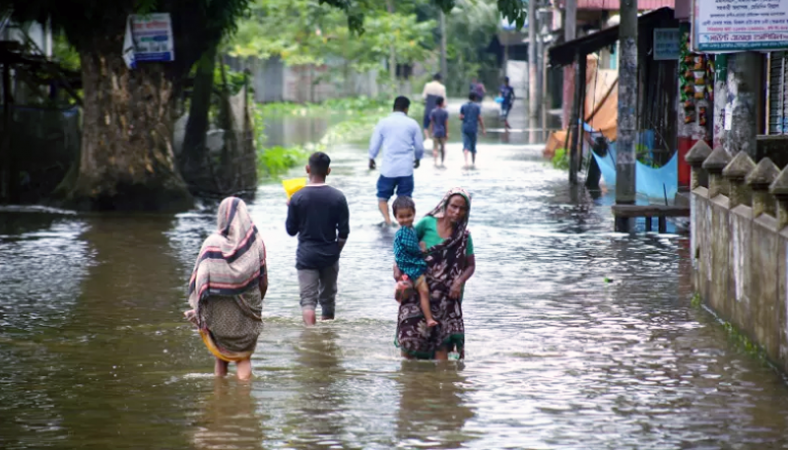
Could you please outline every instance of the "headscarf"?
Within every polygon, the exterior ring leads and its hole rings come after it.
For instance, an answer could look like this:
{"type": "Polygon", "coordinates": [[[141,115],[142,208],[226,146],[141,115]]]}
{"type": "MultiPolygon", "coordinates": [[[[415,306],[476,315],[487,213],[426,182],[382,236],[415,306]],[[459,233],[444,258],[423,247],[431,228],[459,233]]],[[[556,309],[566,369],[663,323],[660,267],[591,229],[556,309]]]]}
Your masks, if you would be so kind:
{"type": "Polygon", "coordinates": [[[458,244],[461,240],[466,238],[466,230],[469,218],[471,206],[471,196],[466,190],[460,187],[456,187],[449,190],[435,208],[426,215],[439,219],[445,217],[445,212],[451,198],[456,195],[462,196],[467,201],[467,209],[464,218],[459,222],[455,226],[451,236],[438,245],[429,249],[430,253],[438,249],[452,246],[458,244]]]}
{"type": "MultiPolygon", "coordinates": [[[[261,275],[265,273],[266,255],[264,243],[262,238],[252,221],[245,204],[240,198],[228,197],[221,202],[217,215],[217,230],[204,241],[189,282],[189,303],[197,312],[201,299],[210,295],[232,296],[240,294],[259,283],[261,275]]],[[[198,310],[197,317],[201,317],[198,310]]]]}

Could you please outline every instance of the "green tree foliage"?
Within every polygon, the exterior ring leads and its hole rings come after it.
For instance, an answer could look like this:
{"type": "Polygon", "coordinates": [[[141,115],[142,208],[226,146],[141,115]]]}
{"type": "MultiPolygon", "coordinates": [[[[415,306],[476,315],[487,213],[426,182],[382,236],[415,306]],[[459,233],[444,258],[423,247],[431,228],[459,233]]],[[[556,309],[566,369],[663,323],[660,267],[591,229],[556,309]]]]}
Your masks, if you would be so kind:
{"type": "Polygon", "coordinates": [[[418,21],[415,14],[399,13],[389,14],[381,10],[376,14],[366,14],[363,20],[364,33],[360,34],[348,25],[348,19],[342,11],[328,6],[317,0],[256,0],[250,7],[251,13],[239,23],[238,30],[224,47],[235,56],[254,56],[262,59],[277,56],[290,65],[321,64],[338,59],[346,62],[355,71],[365,71],[379,66],[381,60],[386,57],[393,43],[399,62],[422,61],[428,54],[426,44],[431,43],[435,21],[418,21]]]}
{"type": "MultiPolygon", "coordinates": [[[[346,13],[349,28],[355,32],[364,32],[364,19],[367,14],[378,11],[383,7],[383,1],[377,0],[318,0],[322,4],[328,4],[342,10],[346,13]]],[[[517,28],[522,28],[525,22],[526,14],[523,0],[496,0],[496,6],[501,15],[512,23],[516,24],[517,28]]],[[[432,4],[441,9],[446,13],[450,13],[460,0],[431,0],[432,4]]],[[[404,0],[403,3],[415,4],[415,0],[404,0]]]]}

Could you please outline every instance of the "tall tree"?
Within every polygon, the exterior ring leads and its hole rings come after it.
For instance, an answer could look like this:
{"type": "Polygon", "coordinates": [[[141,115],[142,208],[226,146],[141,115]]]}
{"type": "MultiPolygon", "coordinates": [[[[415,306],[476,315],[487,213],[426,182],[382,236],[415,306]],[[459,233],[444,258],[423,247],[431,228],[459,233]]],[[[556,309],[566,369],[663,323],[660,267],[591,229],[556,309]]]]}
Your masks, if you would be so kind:
{"type": "MultiPolygon", "coordinates": [[[[80,55],[84,97],[82,146],[79,165],[74,177],[63,184],[67,200],[84,209],[157,210],[182,210],[193,203],[175,163],[171,144],[175,106],[191,68],[224,33],[233,30],[237,19],[247,11],[249,0],[6,0],[3,4],[13,8],[14,18],[20,21],[37,20],[43,23],[49,21],[57,29],[61,29],[80,55]],[[133,70],[126,68],[121,55],[127,18],[130,13],[166,12],[171,13],[176,59],[173,63],[143,63],[133,70]]],[[[319,4],[327,4],[345,12],[348,28],[355,33],[363,33],[366,14],[381,7],[376,0],[319,0],[319,4]]],[[[497,0],[498,8],[504,16],[521,27],[525,18],[521,0],[497,0]]],[[[431,0],[447,12],[454,6],[454,0],[431,0]]],[[[276,36],[277,28],[287,24],[278,24],[265,35],[276,36]]]]}
{"type": "Polygon", "coordinates": [[[348,82],[350,71],[363,72],[380,67],[380,61],[388,57],[392,47],[400,63],[424,60],[429,54],[427,48],[432,41],[431,31],[435,24],[431,21],[418,21],[415,14],[401,13],[388,14],[383,10],[365,16],[363,25],[365,32],[360,35],[349,28],[346,17],[341,11],[319,4],[317,0],[256,0],[250,8],[252,14],[239,22],[238,31],[228,42],[227,50],[237,56],[255,56],[261,58],[280,57],[287,65],[322,64],[330,60],[341,60],[342,64],[330,66],[343,81],[348,82]],[[279,31],[273,36],[264,32],[275,27],[279,31]]]}
{"type": "Polygon", "coordinates": [[[78,170],[72,181],[64,185],[65,197],[71,204],[85,209],[154,210],[181,210],[191,206],[191,197],[175,165],[171,142],[176,100],[181,94],[186,76],[196,61],[225,31],[232,28],[237,17],[244,13],[248,0],[139,0],[115,0],[111,2],[95,0],[10,0],[17,20],[50,20],[55,28],[62,29],[80,56],[84,98],[82,146],[78,170]],[[128,14],[158,12],[171,13],[176,60],[171,63],[140,63],[136,69],[128,70],[121,55],[128,14]]]}

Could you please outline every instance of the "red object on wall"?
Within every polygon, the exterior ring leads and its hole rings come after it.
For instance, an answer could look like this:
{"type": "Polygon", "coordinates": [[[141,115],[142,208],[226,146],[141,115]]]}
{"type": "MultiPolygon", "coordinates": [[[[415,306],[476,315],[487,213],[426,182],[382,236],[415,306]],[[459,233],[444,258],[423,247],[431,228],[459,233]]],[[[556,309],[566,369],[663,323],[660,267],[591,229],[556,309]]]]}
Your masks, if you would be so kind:
{"type": "MultiPolygon", "coordinates": [[[[698,141],[698,139],[694,139],[690,137],[682,136],[677,136],[678,164],[678,186],[680,191],[685,191],[689,190],[691,178],[691,167],[685,160],[686,156],[689,151],[698,141]]],[[[711,147],[711,143],[707,140],[706,141],[711,147]]]]}
{"type": "Polygon", "coordinates": [[[678,186],[680,191],[684,191],[689,190],[691,174],[691,168],[684,158],[691,148],[697,141],[689,137],[678,136],[677,140],[678,160],[678,186]]]}

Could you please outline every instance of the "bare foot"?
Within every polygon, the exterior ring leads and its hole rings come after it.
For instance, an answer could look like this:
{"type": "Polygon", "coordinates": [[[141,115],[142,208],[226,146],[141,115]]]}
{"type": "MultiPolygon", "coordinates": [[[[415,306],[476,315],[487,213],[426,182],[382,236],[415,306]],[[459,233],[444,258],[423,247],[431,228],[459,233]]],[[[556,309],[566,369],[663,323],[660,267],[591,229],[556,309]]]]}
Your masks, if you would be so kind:
{"type": "Polygon", "coordinates": [[[302,311],[302,316],[305,326],[309,327],[310,326],[314,326],[316,322],[315,310],[306,309],[302,311]]]}
{"type": "Polygon", "coordinates": [[[438,322],[433,319],[429,320],[427,320],[427,327],[433,327],[439,324],[438,323],[438,322]]]}

